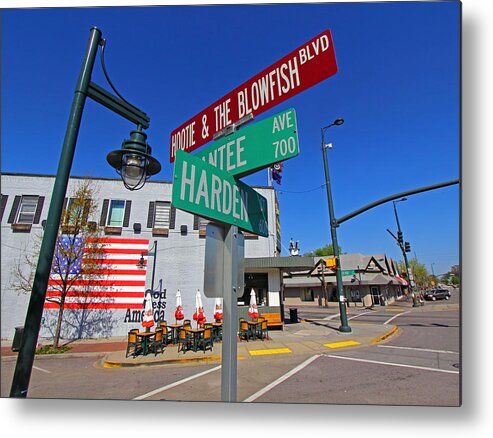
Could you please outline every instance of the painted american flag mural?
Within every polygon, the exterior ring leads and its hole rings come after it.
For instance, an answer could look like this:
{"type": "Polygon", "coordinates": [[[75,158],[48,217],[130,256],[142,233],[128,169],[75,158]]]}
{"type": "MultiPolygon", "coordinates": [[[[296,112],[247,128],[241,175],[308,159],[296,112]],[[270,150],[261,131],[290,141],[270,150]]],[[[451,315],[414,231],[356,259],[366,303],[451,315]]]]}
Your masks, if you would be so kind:
{"type": "Polygon", "coordinates": [[[76,257],[64,257],[64,250],[55,251],[54,262],[59,268],[50,275],[44,309],[59,309],[59,304],[53,301],[60,297],[60,288],[61,284],[60,275],[68,274],[69,278],[74,280],[66,297],[65,308],[72,309],[142,309],[145,292],[147,264],[143,268],[137,266],[143,253],[146,263],[149,243],[149,239],[115,238],[108,237],[97,239],[97,245],[95,239],[76,237],[72,243],[73,236],[61,236],[59,243],[61,247],[67,249],[71,245],[80,255],[76,257]]]}

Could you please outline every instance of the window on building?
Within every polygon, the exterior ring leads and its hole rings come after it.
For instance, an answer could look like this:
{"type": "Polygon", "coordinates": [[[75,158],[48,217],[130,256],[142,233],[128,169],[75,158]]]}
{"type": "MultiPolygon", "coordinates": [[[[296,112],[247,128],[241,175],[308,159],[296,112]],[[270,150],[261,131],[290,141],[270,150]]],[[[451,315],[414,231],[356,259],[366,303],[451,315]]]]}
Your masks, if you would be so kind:
{"type": "Polygon", "coordinates": [[[114,199],[104,199],[103,204],[102,211],[100,221],[100,226],[117,227],[129,227],[129,222],[131,206],[132,201],[128,200],[114,199]]]}
{"type": "Polygon", "coordinates": [[[21,196],[16,196],[14,200],[8,222],[15,224],[38,224],[42,208],[44,201],[44,197],[32,195],[23,195],[21,196]]]}
{"type": "Polygon", "coordinates": [[[33,223],[38,201],[38,196],[22,196],[16,221],[16,223],[31,224],[33,223]]]}
{"type": "Polygon", "coordinates": [[[170,218],[170,209],[171,205],[170,202],[159,201],[155,202],[154,223],[154,228],[169,228],[170,218]]]}
{"type": "Polygon", "coordinates": [[[66,198],[65,203],[65,213],[63,221],[64,225],[73,225],[80,224],[84,225],[87,221],[89,212],[90,201],[89,199],[83,200],[77,200],[74,198],[66,198]]]}
{"type": "Polygon", "coordinates": [[[168,201],[153,201],[149,203],[149,207],[147,219],[147,228],[151,228],[153,235],[167,237],[170,229],[175,229],[176,208],[168,201]]]}
{"type": "Polygon", "coordinates": [[[125,205],[125,200],[111,200],[109,208],[108,220],[107,225],[110,226],[122,226],[124,217],[125,205]]]}
{"type": "Polygon", "coordinates": [[[7,222],[11,224],[14,231],[25,231],[29,232],[32,224],[39,224],[45,198],[44,196],[30,195],[18,195],[15,196],[7,222]]]}

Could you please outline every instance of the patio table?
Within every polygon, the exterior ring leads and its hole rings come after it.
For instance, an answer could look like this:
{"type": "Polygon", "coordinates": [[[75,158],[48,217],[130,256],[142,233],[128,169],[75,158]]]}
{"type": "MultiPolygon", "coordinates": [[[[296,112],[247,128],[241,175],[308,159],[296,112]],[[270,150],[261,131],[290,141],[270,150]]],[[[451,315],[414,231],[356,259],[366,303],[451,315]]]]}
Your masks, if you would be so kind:
{"type": "Polygon", "coordinates": [[[172,329],[171,330],[172,338],[172,344],[178,344],[179,342],[179,332],[180,330],[183,326],[183,324],[180,324],[177,323],[173,324],[168,324],[168,328],[172,329]]]}
{"type": "Polygon", "coordinates": [[[250,333],[251,333],[254,339],[256,339],[257,335],[257,329],[260,328],[261,323],[258,321],[247,321],[250,333]]]}
{"type": "Polygon", "coordinates": [[[147,356],[148,352],[149,340],[156,335],[155,334],[154,332],[140,332],[136,334],[142,341],[142,354],[147,356]]]}
{"type": "Polygon", "coordinates": [[[188,331],[188,332],[193,334],[192,349],[192,350],[196,352],[202,336],[203,336],[204,330],[205,329],[199,328],[191,328],[186,330],[188,331]]]}

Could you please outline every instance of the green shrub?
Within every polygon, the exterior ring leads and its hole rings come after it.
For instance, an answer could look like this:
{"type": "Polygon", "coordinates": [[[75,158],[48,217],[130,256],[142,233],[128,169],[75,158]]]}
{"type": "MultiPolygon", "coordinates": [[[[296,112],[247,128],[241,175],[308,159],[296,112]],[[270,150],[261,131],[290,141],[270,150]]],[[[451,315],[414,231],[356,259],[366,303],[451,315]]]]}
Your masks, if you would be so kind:
{"type": "Polygon", "coordinates": [[[68,345],[62,346],[58,347],[60,348],[54,349],[52,345],[45,345],[45,346],[38,348],[35,353],[38,354],[61,354],[71,349],[71,347],[67,346],[68,345]]]}

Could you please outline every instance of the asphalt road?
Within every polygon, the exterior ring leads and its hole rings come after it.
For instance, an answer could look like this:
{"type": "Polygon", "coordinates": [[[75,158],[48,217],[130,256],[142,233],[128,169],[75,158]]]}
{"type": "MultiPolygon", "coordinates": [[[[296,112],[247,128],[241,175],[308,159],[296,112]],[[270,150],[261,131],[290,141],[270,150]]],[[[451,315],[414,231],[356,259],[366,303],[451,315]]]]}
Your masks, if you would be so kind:
{"type": "MultiPolygon", "coordinates": [[[[318,357],[301,370],[269,391],[255,399],[256,402],[313,403],[351,404],[455,406],[460,405],[459,373],[460,369],[459,352],[459,320],[457,311],[439,311],[430,309],[426,311],[402,313],[392,321],[400,327],[399,333],[388,341],[369,348],[356,349],[349,351],[325,354],[318,357]]],[[[382,311],[360,316],[360,320],[372,321],[389,319],[389,314],[382,311]]]]}
{"type": "MultiPolygon", "coordinates": [[[[460,402],[459,310],[456,305],[457,295],[447,302],[428,303],[423,307],[381,307],[371,310],[351,307],[347,316],[354,321],[396,324],[400,330],[385,342],[366,348],[331,350],[319,355],[290,354],[250,357],[238,361],[238,401],[286,403],[306,403],[458,406],[460,402]]],[[[221,373],[219,364],[195,365],[165,365],[134,368],[106,369],[101,366],[102,356],[89,355],[74,357],[41,357],[36,359],[29,391],[29,398],[71,398],[117,400],[189,400],[220,401],[221,373]]],[[[1,397],[8,397],[15,361],[2,359],[1,397]]],[[[299,309],[299,316],[315,319],[320,323],[329,318],[337,318],[336,309],[299,309]]]]}

